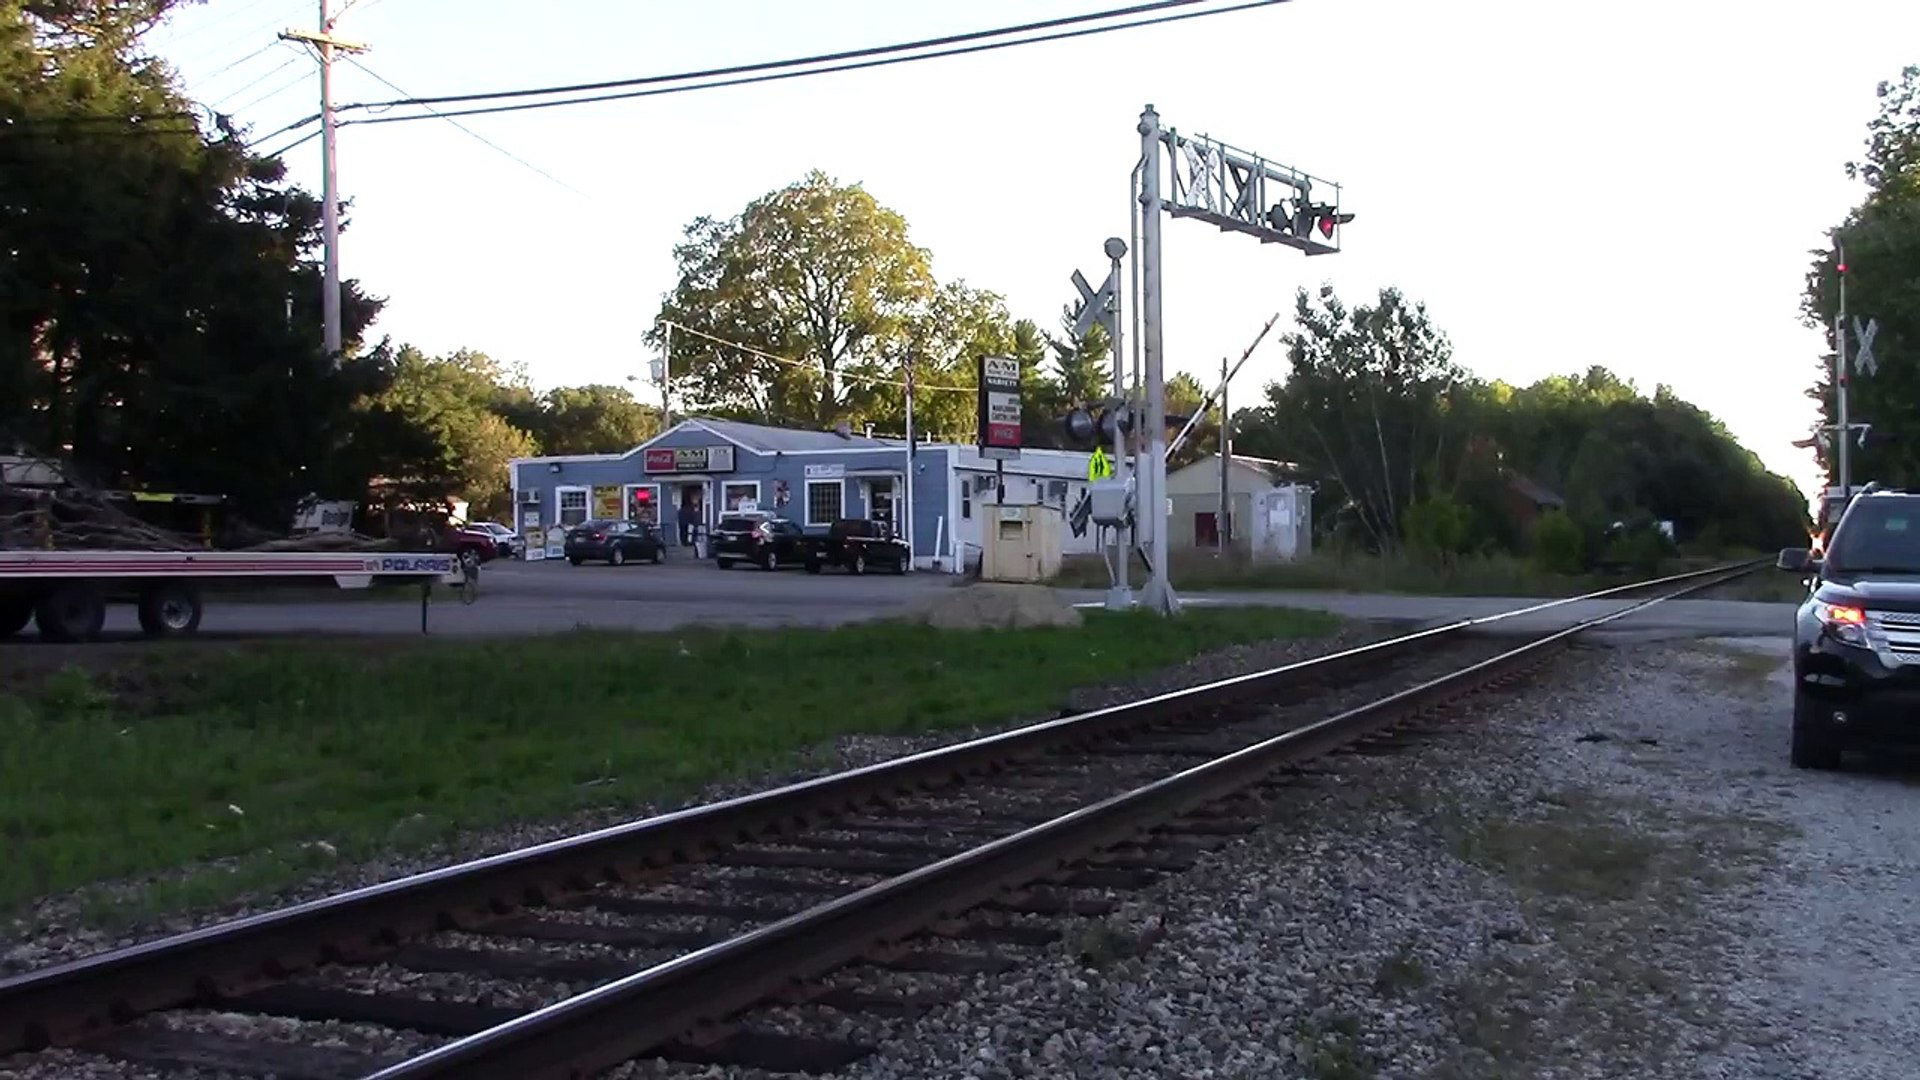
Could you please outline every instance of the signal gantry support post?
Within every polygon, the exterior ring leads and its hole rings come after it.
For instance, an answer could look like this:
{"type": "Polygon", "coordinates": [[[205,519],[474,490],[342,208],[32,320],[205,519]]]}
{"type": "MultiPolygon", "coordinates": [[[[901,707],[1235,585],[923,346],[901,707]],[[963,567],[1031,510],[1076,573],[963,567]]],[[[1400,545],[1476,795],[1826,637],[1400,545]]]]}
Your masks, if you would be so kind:
{"type": "MultiPolygon", "coordinates": [[[[1071,279],[1082,300],[1072,331],[1074,341],[1079,344],[1096,323],[1106,328],[1113,364],[1113,393],[1096,421],[1088,410],[1096,405],[1090,401],[1069,418],[1069,429],[1082,422],[1088,426],[1087,440],[1096,443],[1101,434],[1110,434],[1113,450],[1112,466],[1116,474],[1111,483],[1127,484],[1127,443],[1130,426],[1126,417],[1126,375],[1122,337],[1121,262],[1129,250],[1125,241],[1117,237],[1106,240],[1103,249],[1110,262],[1110,273],[1098,289],[1093,288],[1076,269],[1071,279]]],[[[1106,553],[1111,582],[1105,604],[1109,610],[1127,610],[1133,606],[1129,561],[1132,546],[1127,539],[1127,521],[1102,522],[1101,528],[1112,530],[1106,553]]],[[[1089,484],[1109,482],[1089,474],[1089,484]]]]}
{"type": "Polygon", "coordinates": [[[1146,444],[1137,465],[1136,521],[1150,569],[1142,597],[1145,605],[1165,614],[1176,614],[1181,608],[1168,576],[1169,507],[1166,494],[1165,361],[1162,331],[1161,212],[1208,221],[1224,231],[1240,232],[1313,255],[1339,252],[1338,229],[1354,217],[1339,208],[1339,186],[1208,138],[1183,136],[1162,127],[1156,110],[1149,103],[1136,126],[1143,142],[1136,196],[1141,214],[1138,281],[1144,373],[1146,444]],[[1314,202],[1316,183],[1332,189],[1332,202],[1314,202]],[[1169,166],[1163,194],[1162,150],[1169,166]]]}

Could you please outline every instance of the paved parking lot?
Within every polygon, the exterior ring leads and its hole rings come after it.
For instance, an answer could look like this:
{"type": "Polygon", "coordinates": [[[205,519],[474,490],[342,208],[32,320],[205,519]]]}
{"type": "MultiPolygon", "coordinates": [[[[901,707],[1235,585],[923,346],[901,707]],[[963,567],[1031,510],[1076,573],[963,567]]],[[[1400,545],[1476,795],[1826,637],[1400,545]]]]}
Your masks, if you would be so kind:
{"type": "MultiPolygon", "coordinates": [[[[439,599],[428,611],[429,632],[450,637],[551,633],[583,627],[658,631],[691,624],[825,626],[899,614],[937,590],[957,586],[958,578],[945,573],[850,575],[834,572],[813,576],[795,568],[773,572],[737,567],[723,572],[711,563],[671,555],[665,565],[571,566],[562,560],[490,564],[484,569],[480,602],[470,606],[439,599]]],[[[201,633],[213,637],[419,634],[421,614],[410,590],[393,590],[389,599],[335,596],[316,591],[314,600],[244,600],[215,594],[210,597],[201,633]]],[[[1349,617],[1430,625],[1528,607],[1541,601],[1498,597],[1422,597],[1309,592],[1187,594],[1189,604],[1279,605],[1323,610],[1349,617]]],[[[1793,605],[1703,600],[1668,603],[1621,621],[1611,632],[1640,636],[1777,635],[1790,629],[1793,605]]],[[[1537,631],[1626,606],[1625,602],[1593,601],[1561,606],[1495,624],[1506,631],[1537,631]]],[[[138,636],[131,607],[110,609],[107,634],[118,639],[138,636]]],[[[1066,590],[1062,595],[1071,602],[1096,606],[1105,596],[1098,590],[1066,590]]]]}
{"type": "MultiPolygon", "coordinates": [[[[737,568],[721,572],[711,564],[670,557],[665,565],[572,566],[561,560],[526,563],[490,563],[483,569],[480,601],[470,606],[436,598],[428,610],[429,632],[446,636],[489,636],[560,632],[582,627],[658,630],[699,623],[759,626],[840,624],[902,612],[927,593],[955,584],[953,575],[929,572],[852,576],[831,571],[814,576],[796,568],[774,572],[737,568]]],[[[200,634],[217,637],[419,634],[421,621],[416,591],[396,588],[387,599],[316,592],[314,601],[246,599],[210,594],[200,634]]],[[[136,616],[130,605],[110,608],[106,633],[115,639],[138,636],[136,616]]]]}

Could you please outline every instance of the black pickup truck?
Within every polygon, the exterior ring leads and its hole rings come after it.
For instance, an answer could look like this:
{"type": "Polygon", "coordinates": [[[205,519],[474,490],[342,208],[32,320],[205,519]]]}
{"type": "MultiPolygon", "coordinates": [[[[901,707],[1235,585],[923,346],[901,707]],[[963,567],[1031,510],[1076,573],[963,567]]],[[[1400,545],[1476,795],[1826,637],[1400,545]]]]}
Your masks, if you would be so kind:
{"type": "Polygon", "coordinates": [[[829,527],[824,534],[810,534],[803,539],[803,564],[809,573],[820,573],[826,566],[839,566],[854,574],[863,574],[871,567],[884,567],[896,574],[905,574],[910,562],[909,546],[905,541],[894,536],[886,524],[866,519],[841,519],[829,527]]]}

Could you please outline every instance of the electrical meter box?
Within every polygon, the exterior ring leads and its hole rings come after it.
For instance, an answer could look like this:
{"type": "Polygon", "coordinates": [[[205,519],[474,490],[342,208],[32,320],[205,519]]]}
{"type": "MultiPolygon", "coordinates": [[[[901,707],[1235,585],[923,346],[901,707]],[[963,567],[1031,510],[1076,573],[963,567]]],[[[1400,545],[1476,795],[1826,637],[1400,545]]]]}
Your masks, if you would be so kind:
{"type": "Polygon", "coordinates": [[[1132,495],[1132,479],[1111,478],[1091,483],[1088,488],[1091,505],[1091,518],[1097,525],[1108,527],[1124,525],[1130,518],[1132,495]]]}

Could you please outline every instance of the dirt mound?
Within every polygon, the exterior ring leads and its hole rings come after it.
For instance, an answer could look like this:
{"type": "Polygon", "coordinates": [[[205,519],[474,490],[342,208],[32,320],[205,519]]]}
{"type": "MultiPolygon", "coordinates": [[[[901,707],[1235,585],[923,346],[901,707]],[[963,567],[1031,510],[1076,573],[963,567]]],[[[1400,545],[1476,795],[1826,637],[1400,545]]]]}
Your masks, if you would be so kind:
{"type": "Polygon", "coordinates": [[[978,583],[943,591],[916,608],[914,618],[939,629],[977,629],[1049,626],[1076,627],[1083,623],[1081,612],[1062,599],[1050,587],[1001,583],[978,583]]]}

